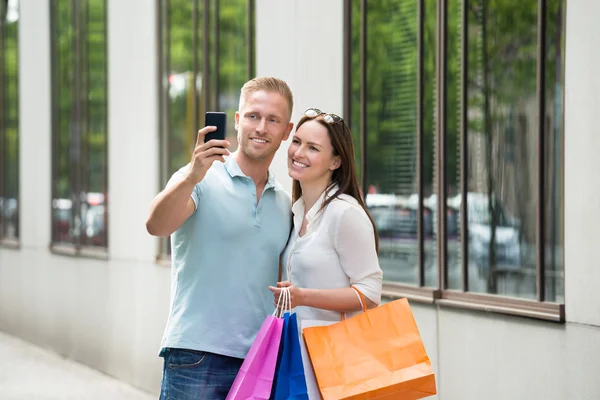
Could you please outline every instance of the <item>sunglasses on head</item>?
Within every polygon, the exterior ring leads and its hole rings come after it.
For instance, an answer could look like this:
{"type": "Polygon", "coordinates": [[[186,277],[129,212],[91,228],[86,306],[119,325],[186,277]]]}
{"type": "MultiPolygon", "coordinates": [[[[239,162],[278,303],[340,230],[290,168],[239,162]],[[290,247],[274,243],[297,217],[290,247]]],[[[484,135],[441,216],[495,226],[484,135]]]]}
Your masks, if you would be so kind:
{"type": "Polygon", "coordinates": [[[323,116],[323,118],[326,122],[330,124],[334,124],[342,121],[343,119],[339,116],[335,114],[326,113],[316,108],[309,108],[305,110],[304,115],[311,118],[314,118],[319,116],[323,116]]]}

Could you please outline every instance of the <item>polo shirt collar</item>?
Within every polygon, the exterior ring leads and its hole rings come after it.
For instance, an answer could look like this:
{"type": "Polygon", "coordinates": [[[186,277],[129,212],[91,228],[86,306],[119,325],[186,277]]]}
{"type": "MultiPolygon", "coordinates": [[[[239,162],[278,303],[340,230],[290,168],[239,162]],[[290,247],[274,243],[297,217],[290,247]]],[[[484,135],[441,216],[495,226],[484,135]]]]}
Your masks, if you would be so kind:
{"type": "Polygon", "coordinates": [[[225,162],[225,168],[232,178],[233,178],[237,176],[246,177],[246,176],[241,169],[233,156],[227,156],[225,162]]]}
{"type": "MultiPolygon", "coordinates": [[[[249,178],[241,169],[233,156],[226,157],[224,166],[227,171],[232,178],[237,176],[247,178],[249,178]]],[[[267,182],[265,186],[265,190],[271,188],[279,189],[278,184],[273,173],[270,168],[268,171],[268,177],[267,182]]]]}

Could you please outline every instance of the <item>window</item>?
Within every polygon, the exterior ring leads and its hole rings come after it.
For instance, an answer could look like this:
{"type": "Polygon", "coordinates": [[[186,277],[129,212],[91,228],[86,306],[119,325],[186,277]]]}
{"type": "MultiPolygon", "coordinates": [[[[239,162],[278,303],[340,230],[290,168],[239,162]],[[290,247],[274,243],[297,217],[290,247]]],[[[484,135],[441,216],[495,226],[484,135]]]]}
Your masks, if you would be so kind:
{"type": "Polygon", "coordinates": [[[56,251],[64,251],[76,254],[85,253],[104,254],[107,246],[107,115],[106,0],[88,0],[72,2],[51,0],[52,100],[52,248],[56,251]]]}
{"type": "Polygon", "coordinates": [[[564,320],[563,215],[563,174],[564,0],[540,0],[536,2],[507,2],[496,0],[390,0],[375,2],[352,0],[346,3],[346,88],[346,112],[362,153],[359,162],[366,201],[380,233],[380,260],[388,296],[408,296],[444,304],[487,309],[554,320],[564,320]]]}
{"type": "Polygon", "coordinates": [[[18,35],[19,7],[18,0],[0,1],[0,243],[7,245],[17,245],[19,238],[19,112],[18,106],[19,102],[18,79],[18,35]]]}
{"type": "MultiPolygon", "coordinates": [[[[254,35],[253,30],[254,12],[253,1],[245,0],[159,0],[159,11],[161,35],[160,52],[161,66],[160,70],[162,151],[161,184],[162,188],[172,174],[189,162],[197,136],[197,131],[204,126],[204,115],[206,111],[222,111],[227,113],[227,138],[232,144],[231,150],[236,148],[237,138],[233,122],[238,105],[240,89],[247,80],[254,76],[254,35]]],[[[170,253],[169,244],[165,239],[161,245],[161,254],[166,255],[170,253]]]]}

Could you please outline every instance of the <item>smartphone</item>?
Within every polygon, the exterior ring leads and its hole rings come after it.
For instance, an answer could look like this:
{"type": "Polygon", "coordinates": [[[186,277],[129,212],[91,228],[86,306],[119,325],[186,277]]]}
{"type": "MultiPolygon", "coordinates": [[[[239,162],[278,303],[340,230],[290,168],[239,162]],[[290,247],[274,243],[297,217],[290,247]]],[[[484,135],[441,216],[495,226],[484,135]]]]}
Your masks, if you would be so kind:
{"type": "Polygon", "coordinates": [[[213,139],[220,140],[224,140],[226,136],[226,114],[223,112],[206,112],[205,119],[205,126],[214,126],[218,128],[216,130],[205,135],[204,141],[205,143],[213,139]]]}

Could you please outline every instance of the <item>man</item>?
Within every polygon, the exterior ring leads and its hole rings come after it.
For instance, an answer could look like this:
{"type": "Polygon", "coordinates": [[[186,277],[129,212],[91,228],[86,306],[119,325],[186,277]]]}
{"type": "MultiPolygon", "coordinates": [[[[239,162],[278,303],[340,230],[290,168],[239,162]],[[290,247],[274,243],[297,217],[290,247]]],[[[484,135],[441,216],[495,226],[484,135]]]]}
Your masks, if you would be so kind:
{"type": "Polygon", "coordinates": [[[172,278],[171,309],[161,346],[161,355],[164,359],[161,399],[224,399],[264,319],[273,310],[272,297],[267,287],[277,281],[279,256],[285,246],[291,227],[291,199],[268,169],[282,141],[287,140],[292,129],[291,115],[293,104],[292,94],[286,82],[270,77],[250,79],[241,90],[239,110],[235,115],[235,128],[238,134],[239,149],[230,155],[228,151],[229,141],[216,139],[204,144],[204,136],[216,128],[208,126],[200,130],[191,162],[174,174],[163,191],[152,201],[146,225],[149,233],[156,236],[171,236],[172,252],[172,278]]]}

